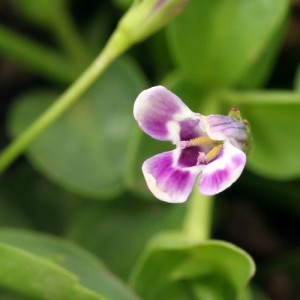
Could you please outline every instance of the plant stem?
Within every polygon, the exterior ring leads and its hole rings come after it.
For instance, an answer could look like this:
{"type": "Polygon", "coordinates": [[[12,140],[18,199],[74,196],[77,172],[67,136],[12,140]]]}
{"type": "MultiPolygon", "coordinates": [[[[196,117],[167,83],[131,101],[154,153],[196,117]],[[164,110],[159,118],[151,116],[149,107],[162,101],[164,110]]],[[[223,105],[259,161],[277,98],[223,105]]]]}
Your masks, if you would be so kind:
{"type": "Polygon", "coordinates": [[[47,111],[43,114],[20,136],[13,141],[10,145],[6,147],[0,155],[0,172],[3,172],[26,148],[29,144],[64,112],[76,102],[79,98],[105,70],[110,63],[130,46],[129,40],[123,32],[117,29],[108,42],[104,49],[94,61],[78,79],[74,83],[70,88],[65,91],[47,111]]]}
{"type": "Polygon", "coordinates": [[[60,82],[68,84],[74,80],[79,73],[79,70],[75,68],[73,64],[64,57],[64,56],[53,51],[16,33],[15,32],[0,25],[0,52],[13,59],[29,67],[45,76],[60,82]]]}
{"type": "Polygon", "coordinates": [[[213,202],[213,197],[207,196],[200,194],[197,187],[195,187],[189,200],[187,206],[188,204],[186,215],[185,217],[184,230],[185,235],[189,237],[190,239],[198,242],[203,241],[209,239],[211,232],[211,225],[213,202]]]}

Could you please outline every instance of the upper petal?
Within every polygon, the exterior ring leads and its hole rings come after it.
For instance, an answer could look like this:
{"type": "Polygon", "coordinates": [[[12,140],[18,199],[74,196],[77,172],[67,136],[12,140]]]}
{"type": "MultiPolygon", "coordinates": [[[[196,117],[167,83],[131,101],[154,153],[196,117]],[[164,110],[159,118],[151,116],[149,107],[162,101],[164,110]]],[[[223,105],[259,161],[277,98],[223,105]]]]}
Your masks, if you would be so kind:
{"type": "Polygon", "coordinates": [[[213,195],[218,193],[224,190],[233,184],[238,178],[241,174],[244,168],[246,161],[246,157],[245,153],[232,145],[228,141],[224,143],[223,149],[217,159],[216,159],[204,167],[202,174],[199,187],[201,193],[208,195],[213,195]]]}
{"type": "Polygon", "coordinates": [[[182,102],[180,98],[162,86],[157,86],[143,91],[137,98],[134,105],[134,116],[142,130],[153,138],[160,140],[167,140],[175,142],[180,134],[180,125],[177,121],[183,120],[192,116],[193,112],[182,102]]]}
{"type": "Polygon", "coordinates": [[[185,202],[192,190],[201,168],[181,168],[176,165],[176,158],[178,155],[177,150],[172,151],[161,153],[150,158],[145,161],[142,167],[142,170],[147,184],[154,196],[163,201],[174,203],[185,202]]]}
{"type": "Polygon", "coordinates": [[[246,127],[244,123],[236,120],[229,116],[217,115],[209,115],[207,116],[202,116],[202,121],[206,132],[209,137],[214,140],[229,140],[231,144],[240,149],[242,149],[247,140],[247,131],[246,127]]]}

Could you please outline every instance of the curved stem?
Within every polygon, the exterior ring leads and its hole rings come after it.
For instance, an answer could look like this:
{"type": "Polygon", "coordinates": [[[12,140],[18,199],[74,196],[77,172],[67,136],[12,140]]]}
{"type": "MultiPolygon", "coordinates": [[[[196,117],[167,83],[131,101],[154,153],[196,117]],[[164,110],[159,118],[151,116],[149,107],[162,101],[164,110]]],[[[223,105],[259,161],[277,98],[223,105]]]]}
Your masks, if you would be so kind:
{"type": "Polygon", "coordinates": [[[188,206],[185,218],[184,228],[183,229],[186,236],[188,236],[191,240],[198,241],[203,241],[209,239],[211,232],[212,211],[213,207],[213,197],[207,196],[200,194],[197,187],[195,187],[190,198],[187,203],[188,206]]]}
{"type": "Polygon", "coordinates": [[[47,111],[43,114],[22,134],[17,138],[6,148],[0,154],[0,172],[3,172],[26,148],[31,142],[61,115],[78,100],[81,95],[85,92],[112,61],[127,49],[130,45],[129,40],[120,30],[116,30],[101,53],[79,78],[74,83],[70,88],[65,91],[47,111]]]}

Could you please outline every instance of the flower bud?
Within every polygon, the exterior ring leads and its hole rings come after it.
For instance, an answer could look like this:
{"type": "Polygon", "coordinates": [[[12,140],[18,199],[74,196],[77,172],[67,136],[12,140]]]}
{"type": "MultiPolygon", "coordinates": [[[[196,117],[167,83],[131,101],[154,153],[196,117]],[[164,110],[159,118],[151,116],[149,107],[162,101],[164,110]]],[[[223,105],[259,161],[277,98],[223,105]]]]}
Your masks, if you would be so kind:
{"type": "Polygon", "coordinates": [[[162,28],[171,21],[175,17],[182,12],[189,0],[143,0],[141,1],[135,1],[131,7],[128,11],[120,21],[118,28],[131,42],[131,43],[135,43],[141,41],[162,28]]]}

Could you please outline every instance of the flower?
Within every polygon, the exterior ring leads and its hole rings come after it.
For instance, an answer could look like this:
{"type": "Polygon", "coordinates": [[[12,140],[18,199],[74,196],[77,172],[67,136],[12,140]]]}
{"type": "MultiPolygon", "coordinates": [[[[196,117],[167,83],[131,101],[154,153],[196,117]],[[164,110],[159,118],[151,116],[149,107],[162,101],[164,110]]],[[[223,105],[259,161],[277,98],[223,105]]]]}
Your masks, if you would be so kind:
{"type": "Polygon", "coordinates": [[[249,146],[249,126],[247,121],[242,119],[238,110],[233,108],[228,116],[214,114],[206,116],[193,112],[174,94],[162,86],[157,86],[143,91],[137,98],[134,105],[134,116],[142,130],[154,139],[171,142],[176,145],[176,149],[171,151],[158,154],[148,159],[143,163],[142,170],[147,184],[152,193],[159,199],[167,202],[178,203],[185,202],[192,190],[198,176],[201,172],[199,187],[201,193],[207,195],[215,195],[232,185],[242,173],[246,162],[246,153],[249,146]]]}

